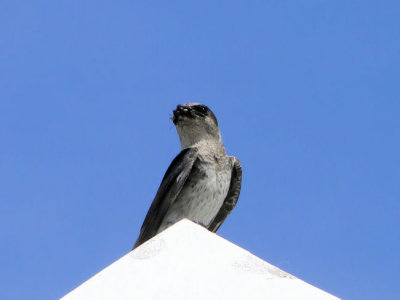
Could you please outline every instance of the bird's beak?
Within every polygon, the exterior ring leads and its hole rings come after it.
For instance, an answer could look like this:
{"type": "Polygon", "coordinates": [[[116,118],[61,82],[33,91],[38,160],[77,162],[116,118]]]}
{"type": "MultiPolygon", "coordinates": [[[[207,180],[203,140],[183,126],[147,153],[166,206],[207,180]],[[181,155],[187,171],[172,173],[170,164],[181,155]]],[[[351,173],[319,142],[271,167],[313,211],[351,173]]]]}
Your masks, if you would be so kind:
{"type": "Polygon", "coordinates": [[[176,109],[173,112],[173,117],[171,118],[173,122],[175,125],[181,120],[185,117],[189,117],[192,118],[193,116],[193,114],[191,108],[186,106],[181,105],[177,105],[176,109]]]}

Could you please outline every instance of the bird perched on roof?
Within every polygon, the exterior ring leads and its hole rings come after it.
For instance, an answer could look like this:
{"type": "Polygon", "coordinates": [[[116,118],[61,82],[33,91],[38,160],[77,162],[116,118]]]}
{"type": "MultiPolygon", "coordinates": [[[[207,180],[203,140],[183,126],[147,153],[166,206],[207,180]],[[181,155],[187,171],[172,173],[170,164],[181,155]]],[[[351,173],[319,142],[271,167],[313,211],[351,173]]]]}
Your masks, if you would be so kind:
{"type": "Polygon", "coordinates": [[[138,238],[133,248],[137,247],[168,227],[182,219],[187,218],[205,227],[215,233],[237,203],[241,188],[242,168],[238,159],[226,154],[225,149],[215,115],[208,107],[199,103],[188,103],[183,105],[178,105],[173,112],[172,120],[176,127],[181,143],[181,151],[168,168],[144,221],[138,238]]]}

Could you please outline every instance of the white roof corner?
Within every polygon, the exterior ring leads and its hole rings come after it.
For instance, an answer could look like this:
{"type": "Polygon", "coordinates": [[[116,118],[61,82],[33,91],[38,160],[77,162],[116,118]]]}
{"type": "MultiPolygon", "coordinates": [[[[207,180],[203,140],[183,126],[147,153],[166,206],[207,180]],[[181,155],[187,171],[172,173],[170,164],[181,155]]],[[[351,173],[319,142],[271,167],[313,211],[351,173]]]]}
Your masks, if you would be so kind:
{"type": "Polygon", "coordinates": [[[97,274],[62,298],[62,300],[147,299],[265,299],[281,300],[285,299],[305,299],[309,300],[318,299],[339,299],[281,270],[189,220],[185,219],[177,223],[121,258],[97,274]]]}

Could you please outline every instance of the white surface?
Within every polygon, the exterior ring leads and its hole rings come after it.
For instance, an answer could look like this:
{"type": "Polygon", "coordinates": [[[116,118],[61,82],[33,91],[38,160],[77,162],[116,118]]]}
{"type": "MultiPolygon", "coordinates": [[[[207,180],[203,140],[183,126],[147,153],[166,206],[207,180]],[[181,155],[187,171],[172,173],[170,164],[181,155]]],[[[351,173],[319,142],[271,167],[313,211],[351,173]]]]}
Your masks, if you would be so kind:
{"type": "Polygon", "coordinates": [[[202,227],[187,220],[183,220],[169,228],[115,262],[62,298],[62,300],[129,299],[257,299],[272,299],[276,300],[285,299],[339,299],[285,272],[258,258],[247,251],[212,233],[202,227]]]}

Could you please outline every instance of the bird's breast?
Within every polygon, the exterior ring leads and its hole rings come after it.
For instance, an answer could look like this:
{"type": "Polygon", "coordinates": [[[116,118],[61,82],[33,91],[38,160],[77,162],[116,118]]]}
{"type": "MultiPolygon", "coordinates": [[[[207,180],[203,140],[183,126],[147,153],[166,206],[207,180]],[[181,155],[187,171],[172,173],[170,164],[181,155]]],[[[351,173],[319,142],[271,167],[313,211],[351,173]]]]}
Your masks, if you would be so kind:
{"type": "Polygon", "coordinates": [[[208,226],[217,214],[225,199],[229,188],[230,178],[230,172],[227,170],[221,170],[215,165],[210,166],[199,166],[198,170],[194,170],[193,178],[189,178],[191,179],[189,184],[185,186],[184,190],[182,191],[181,200],[187,207],[187,213],[190,218],[203,225],[208,226]]]}
{"type": "Polygon", "coordinates": [[[228,192],[230,183],[231,171],[229,167],[223,168],[219,165],[212,162],[196,161],[188,178],[184,186],[171,209],[168,213],[163,223],[173,223],[182,218],[186,218],[203,225],[207,227],[213,220],[221,207],[225,199],[228,192]]]}

